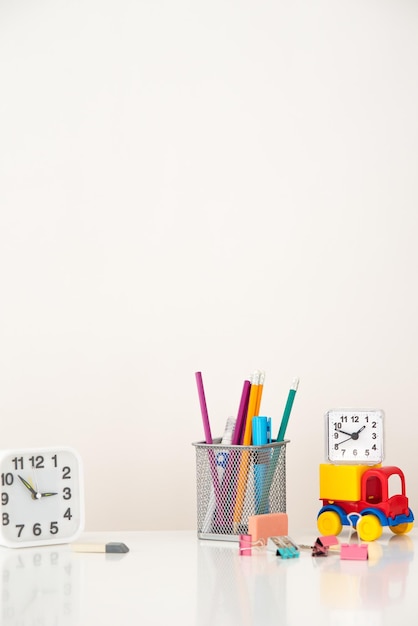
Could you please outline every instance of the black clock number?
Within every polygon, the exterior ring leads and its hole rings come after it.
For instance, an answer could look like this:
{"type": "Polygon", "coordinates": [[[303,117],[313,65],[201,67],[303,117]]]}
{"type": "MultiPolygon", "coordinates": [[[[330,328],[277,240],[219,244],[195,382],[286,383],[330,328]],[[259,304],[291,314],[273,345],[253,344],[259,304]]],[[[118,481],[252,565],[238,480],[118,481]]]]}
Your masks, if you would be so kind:
{"type": "Polygon", "coordinates": [[[72,518],[71,509],[69,506],[63,516],[63,517],[68,519],[69,522],[72,518]]]}
{"type": "Polygon", "coordinates": [[[2,486],[6,486],[4,485],[10,486],[13,484],[14,478],[12,473],[2,473],[1,476],[1,480],[2,486]]]}
{"type": "Polygon", "coordinates": [[[29,458],[29,462],[30,461],[33,468],[40,469],[44,469],[44,458],[41,454],[37,456],[33,456],[29,458]]]}
{"type": "Polygon", "coordinates": [[[59,530],[58,525],[58,523],[54,521],[55,522],[51,522],[50,527],[50,534],[57,534],[59,530]]]}
{"type": "Polygon", "coordinates": [[[8,493],[4,492],[2,492],[1,497],[1,502],[4,506],[8,504],[9,498],[8,493]]]}
{"type": "Polygon", "coordinates": [[[12,459],[12,463],[14,464],[14,469],[16,470],[20,469],[23,470],[24,468],[23,461],[23,457],[16,457],[12,459]]]}
{"type": "Polygon", "coordinates": [[[71,479],[71,468],[67,466],[64,466],[62,469],[63,474],[62,477],[64,479],[71,479]]]}
{"type": "Polygon", "coordinates": [[[2,518],[2,525],[5,526],[9,524],[9,522],[10,522],[8,513],[4,512],[3,511],[2,518]]]}
{"type": "Polygon", "coordinates": [[[63,490],[63,499],[67,500],[72,498],[71,489],[69,487],[65,487],[63,490]]]}

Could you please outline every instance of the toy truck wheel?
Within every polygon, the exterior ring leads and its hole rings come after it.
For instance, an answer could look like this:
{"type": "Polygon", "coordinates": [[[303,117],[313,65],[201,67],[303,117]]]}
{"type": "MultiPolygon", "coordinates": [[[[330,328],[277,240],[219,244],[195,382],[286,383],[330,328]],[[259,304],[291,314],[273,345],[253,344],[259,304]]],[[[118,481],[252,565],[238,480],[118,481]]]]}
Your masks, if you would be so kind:
{"type": "Polygon", "coordinates": [[[391,531],[395,534],[400,535],[405,534],[411,531],[413,527],[413,522],[409,522],[405,523],[399,524],[396,526],[391,526],[389,527],[391,531]]]}
{"type": "Polygon", "coordinates": [[[339,515],[334,511],[325,511],[318,516],[317,522],[317,526],[320,533],[325,536],[333,535],[337,535],[341,532],[342,528],[342,523],[339,515]]]}
{"type": "Polygon", "coordinates": [[[377,539],[381,536],[383,529],[380,521],[377,516],[372,514],[368,514],[361,517],[357,524],[356,528],[359,536],[362,541],[373,541],[377,539]]]}

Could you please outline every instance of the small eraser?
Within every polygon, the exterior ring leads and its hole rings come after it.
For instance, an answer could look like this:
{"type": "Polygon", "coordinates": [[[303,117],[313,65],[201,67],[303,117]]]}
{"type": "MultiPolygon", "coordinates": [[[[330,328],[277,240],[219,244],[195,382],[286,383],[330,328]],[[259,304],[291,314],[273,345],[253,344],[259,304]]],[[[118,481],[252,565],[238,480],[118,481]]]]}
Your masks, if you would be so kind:
{"type": "Polygon", "coordinates": [[[286,513],[272,513],[270,514],[265,514],[249,516],[248,521],[248,533],[252,535],[252,541],[255,543],[261,540],[266,545],[269,537],[283,536],[288,535],[288,517],[286,513]]]}

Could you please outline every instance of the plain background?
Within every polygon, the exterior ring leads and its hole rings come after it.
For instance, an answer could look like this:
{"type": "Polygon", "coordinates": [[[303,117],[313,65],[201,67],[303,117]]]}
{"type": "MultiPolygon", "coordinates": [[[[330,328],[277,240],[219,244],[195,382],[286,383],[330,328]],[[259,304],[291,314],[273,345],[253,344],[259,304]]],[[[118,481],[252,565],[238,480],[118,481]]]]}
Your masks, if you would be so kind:
{"type": "Polygon", "coordinates": [[[290,527],[314,527],[319,504],[318,466],[324,459],[324,414],[330,407],[382,408],[386,416],[386,461],[405,470],[411,506],[417,508],[417,345],[418,3],[409,0],[1,0],[0,9],[0,401],[1,447],[67,444],[77,448],[85,462],[87,530],[191,529],[196,527],[195,452],[191,442],[204,438],[194,374],[202,370],[213,434],[221,435],[227,416],[236,414],[243,381],[257,368],[267,372],[261,412],[270,416],[277,431],[292,378],[301,377],[287,436],[287,490],[290,527]]]}

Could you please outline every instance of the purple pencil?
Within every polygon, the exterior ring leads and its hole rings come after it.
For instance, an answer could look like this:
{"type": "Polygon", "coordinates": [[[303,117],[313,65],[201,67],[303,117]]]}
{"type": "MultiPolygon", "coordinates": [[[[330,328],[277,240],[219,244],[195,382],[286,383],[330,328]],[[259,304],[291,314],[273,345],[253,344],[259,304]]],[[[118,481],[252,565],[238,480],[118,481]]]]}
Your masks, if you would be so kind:
{"type": "MultiPolygon", "coordinates": [[[[205,435],[205,442],[208,444],[213,444],[209,418],[203,384],[202,373],[199,371],[195,373],[203,424],[205,435]]],[[[224,522],[222,501],[221,497],[219,480],[218,476],[214,451],[210,448],[208,455],[213,484],[217,506],[216,517],[219,524],[222,526],[224,522]]]]}
{"type": "MultiPolygon", "coordinates": [[[[236,492],[231,493],[228,498],[227,494],[230,490],[234,482],[232,474],[237,464],[237,449],[231,449],[228,455],[228,459],[224,477],[221,487],[221,497],[223,502],[227,502],[230,508],[228,514],[228,518],[231,518],[235,503],[236,496],[236,492]]],[[[233,435],[231,445],[239,445],[242,443],[243,431],[244,431],[250,392],[251,384],[249,380],[245,380],[243,386],[240,402],[238,410],[236,424],[233,435]]]]}
{"type": "Polygon", "coordinates": [[[239,407],[237,417],[237,421],[232,440],[232,445],[237,445],[242,442],[243,428],[244,430],[246,416],[251,386],[250,380],[244,380],[243,388],[239,407]]]}
{"type": "Polygon", "coordinates": [[[203,424],[205,436],[205,441],[208,445],[213,443],[208,413],[205,396],[204,388],[203,384],[202,373],[199,371],[195,373],[195,374],[201,411],[203,424]]]}

